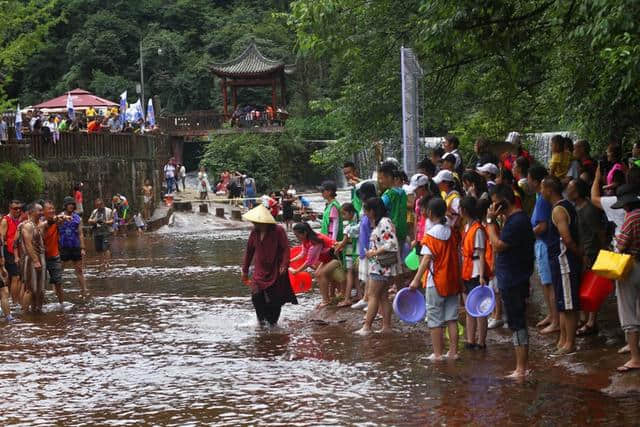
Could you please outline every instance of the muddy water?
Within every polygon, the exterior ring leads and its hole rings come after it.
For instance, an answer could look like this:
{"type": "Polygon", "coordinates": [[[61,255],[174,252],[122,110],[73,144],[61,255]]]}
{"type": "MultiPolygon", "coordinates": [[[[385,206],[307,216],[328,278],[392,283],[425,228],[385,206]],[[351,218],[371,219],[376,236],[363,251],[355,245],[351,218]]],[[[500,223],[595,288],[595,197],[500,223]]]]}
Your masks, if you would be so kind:
{"type": "Polygon", "coordinates": [[[521,385],[500,378],[514,365],[508,331],[492,332],[488,352],[462,352],[462,360],[431,365],[426,359],[430,349],[425,331],[402,327],[392,336],[354,337],[350,323],[322,325],[304,320],[318,300],[315,295],[303,295],[298,306],[285,306],[281,328],[268,331],[257,329],[247,291],[239,281],[239,263],[247,232],[196,231],[184,232],[174,229],[135,238],[115,240],[113,271],[98,275],[93,258],[89,260],[89,280],[94,296],[90,302],[81,303],[75,285],[68,286],[71,304],[63,314],[50,305],[43,316],[20,316],[18,323],[0,326],[0,420],[1,424],[44,425],[132,425],[149,424],[180,425],[213,424],[217,425],[270,424],[288,425],[475,424],[567,424],[602,423],[614,425],[637,424],[640,414],[637,374],[613,375],[611,370],[625,359],[614,355],[619,339],[615,332],[580,341],[581,353],[557,361],[546,357],[552,341],[534,335],[533,375],[521,385]]]}

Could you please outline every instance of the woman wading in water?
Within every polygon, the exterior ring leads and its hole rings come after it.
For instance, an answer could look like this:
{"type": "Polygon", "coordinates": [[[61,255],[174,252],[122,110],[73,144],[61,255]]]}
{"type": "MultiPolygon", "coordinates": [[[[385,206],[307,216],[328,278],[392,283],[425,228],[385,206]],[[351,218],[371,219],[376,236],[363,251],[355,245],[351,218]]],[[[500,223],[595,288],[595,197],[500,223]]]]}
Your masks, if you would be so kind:
{"type": "Polygon", "coordinates": [[[294,304],[298,303],[290,284],[288,272],[290,254],[288,240],[285,230],[280,226],[276,225],[275,219],[263,205],[259,205],[243,215],[244,219],[253,223],[255,228],[250,233],[242,269],[242,281],[252,288],[252,300],[259,323],[263,326],[268,324],[272,326],[276,325],[280,316],[282,306],[288,302],[294,304]],[[254,268],[253,276],[249,278],[249,268],[253,261],[254,268]]]}

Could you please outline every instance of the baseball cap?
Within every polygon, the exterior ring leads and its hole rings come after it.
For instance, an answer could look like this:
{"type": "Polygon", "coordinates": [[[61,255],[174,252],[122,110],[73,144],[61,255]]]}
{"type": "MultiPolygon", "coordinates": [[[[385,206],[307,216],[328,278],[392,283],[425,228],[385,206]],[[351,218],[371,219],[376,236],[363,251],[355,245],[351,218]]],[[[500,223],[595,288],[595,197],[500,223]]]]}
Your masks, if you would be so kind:
{"type": "Polygon", "coordinates": [[[414,193],[417,188],[419,187],[428,185],[429,181],[429,179],[426,175],[422,174],[416,174],[411,177],[409,185],[405,186],[404,188],[407,193],[414,193]]]}
{"type": "Polygon", "coordinates": [[[440,183],[445,181],[448,182],[455,182],[455,180],[454,176],[452,172],[447,170],[441,170],[433,179],[433,180],[436,184],[440,184],[440,183]]]}
{"type": "Polygon", "coordinates": [[[499,169],[495,164],[491,163],[487,163],[477,168],[477,172],[484,173],[489,173],[497,176],[499,173],[499,169]]]}
{"type": "Polygon", "coordinates": [[[457,159],[455,155],[450,153],[449,153],[442,157],[442,161],[448,161],[454,164],[457,162],[457,159]]]}
{"type": "Polygon", "coordinates": [[[612,209],[621,209],[625,206],[632,203],[640,203],[640,196],[637,186],[627,184],[620,186],[616,193],[617,201],[613,204],[611,206],[612,209]]]}
{"type": "Polygon", "coordinates": [[[521,139],[520,134],[517,132],[510,132],[507,137],[505,141],[506,142],[513,144],[519,143],[521,139]]]}

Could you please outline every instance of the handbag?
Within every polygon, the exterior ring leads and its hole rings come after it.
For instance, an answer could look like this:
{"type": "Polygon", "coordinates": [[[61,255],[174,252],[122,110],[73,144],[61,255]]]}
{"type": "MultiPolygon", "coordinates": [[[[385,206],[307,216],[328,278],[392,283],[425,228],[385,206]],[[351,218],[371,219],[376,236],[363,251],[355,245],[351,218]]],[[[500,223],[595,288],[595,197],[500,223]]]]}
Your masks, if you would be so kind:
{"type": "Polygon", "coordinates": [[[601,250],[598,255],[597,259],[592,267],[592,271],[598,275],[613,280],[623,280],[629,273],[633,266],[633,259],[631,255],[627,254],[622,254],[604,250],[601,250]]]}
{"type": "Polygon", "coordinates": [[[376,256],[376,260],[380,266],[385,267],[390,267],[394,265],[398,262],[397,257],[397,252],[385,252],[381,254],[376,256]]]}

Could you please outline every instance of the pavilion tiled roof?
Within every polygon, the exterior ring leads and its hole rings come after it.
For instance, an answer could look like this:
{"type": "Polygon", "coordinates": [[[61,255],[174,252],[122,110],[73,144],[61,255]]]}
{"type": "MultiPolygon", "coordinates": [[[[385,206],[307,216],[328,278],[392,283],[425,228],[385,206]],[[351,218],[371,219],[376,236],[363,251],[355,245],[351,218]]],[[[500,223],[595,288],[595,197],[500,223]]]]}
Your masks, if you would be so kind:
{"type": "Polygon", "coordinates": [[[285,65],[283,62],[266,58],[258,49],[253,42],[245,51],[236,58],[227,62],[213,64],[211,68],[214,73],[221,77],[235,77],[237,78],[263,76],[285,69],[285,65]]]}

